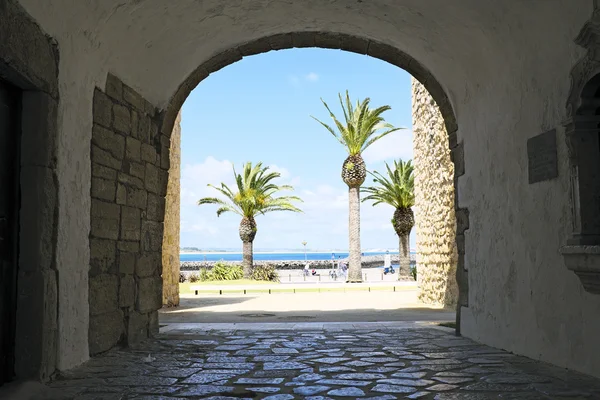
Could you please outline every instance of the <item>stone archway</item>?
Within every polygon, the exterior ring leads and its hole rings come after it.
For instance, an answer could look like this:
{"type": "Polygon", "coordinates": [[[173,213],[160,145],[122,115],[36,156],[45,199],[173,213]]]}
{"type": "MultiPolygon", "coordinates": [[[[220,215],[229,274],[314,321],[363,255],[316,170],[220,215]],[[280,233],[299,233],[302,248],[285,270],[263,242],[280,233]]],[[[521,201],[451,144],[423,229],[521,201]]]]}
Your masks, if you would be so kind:
{"type": "MultiPolygon", "coordinates": [[[[243,57],[268,51],[296,47],[317,47],[347,50],[381,59],[408,71],[425,86],[438,106],[444,120],[453,161],[457,164],[456,173],[464,171],[462,145],[456,141],[458,127],[451,104],[441,85],[418,61],[393,47],[376,41],[334,33],[310,32],[299,32],[267,37],[240,45],[216,55],[198,67],[180,86],[164,111],[159,111],[134,90],[110,73],[104,91],[96,89],[94,96],[92,143],[91,232],[90,306],[89,347],[92,355],[109,349],[118,343],[135,343],[159,331],[157,310],[162,306],[162,269],[163,223],[167,190],[171,137],[176,118],[183,103],[193,88],[211,73],[239,60],[243,57]]],[[[457,275],[461,296],[457,309],[467,305],[467,281],[465,268],[459,264],[457,275]]],[[[468,228],[468,212],[462,209],[457,211],[457,232],[468,228]]],[[[178,279],[178,275],[165,278],[168,283],[178,279]]]]}
{"type": "MultiPolygon", "coordinates": [[[[312,47],[344,50],[377,58],[404,69],[412,75],[416,82],[413,86],[413,124],[420,127],[415,134],[428,139],[415,138],[415,151],[425,153],[426,146],[446,146],[422,157],[421,166],[416,165],[416,173],[424,186],[436,168],[423,169],[425,163],[439,163],[449,168],[443,179],[434,179],[437,190],[432,191],[430,187],[419,191],[421,201],[436,203],[438,216],[422,217],[421,231],[428,231],[429,239],[423,243],[427,250],[427,256],[419,257],[425,273],[424,290],[431,293],[422,294],[421,298],[428,303],[447,305],[457,305],[457,330],[460,329],[460,307],[468,307],[468,278],[464,263],[465,246],[464,232],[468,227],[468,209],[459,209],[456,199],[457,180],[464,172],[464,153],[462,143],[457,142],[458,126],[453,108],[443,88],[431,73],[415,59],[392,46],[376,41],[346,34],[322,32],[292,32],[263,38],[242,44],[214,56],[200,66],[181,84],[164,111],[162,133],[180,132],[174,117],[178,118],[180,109],[190,93],[200,82],[216,71],[240,60],[244,57],[277,50],[312,47]],[[444,224],[445,237],[435,237],[433,225],[444,224]],[[455,277],[458,283],[458,294],[456,286],[447,282],[455,277]],[[441,251],[432,248],[440,244],[445,250],[441,251]],[[445,225],[442,219],[453,220],[445,225]]],[[[176,282],[179,276],[178,264],[170,263],[164,269],[168,282],[176,282]]],[[[174,230],[174,224],[165,219],[165,227],[169,224],[174,230]]],[[[168,237],[172,236],[175,232],[169,232],[168,237]]]]}

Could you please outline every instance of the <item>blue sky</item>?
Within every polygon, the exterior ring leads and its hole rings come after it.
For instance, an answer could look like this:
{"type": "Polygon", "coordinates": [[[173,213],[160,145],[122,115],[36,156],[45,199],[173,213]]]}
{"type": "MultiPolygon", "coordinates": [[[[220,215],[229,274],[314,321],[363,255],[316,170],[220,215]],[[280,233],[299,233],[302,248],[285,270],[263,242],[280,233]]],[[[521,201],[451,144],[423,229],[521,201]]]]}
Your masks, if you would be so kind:
{"type": "MultiPolygon", "coordinates": [[[[353,100],[370,97],[372,106],[388,104],[393,108],[382,115],[388,122],[407,129],[390,134],[367,150],[363,155],[369,170],[383,171],[385,161],[390,162],[400,157],[405,160],[412,158],[411,106],[410,75],[399,68],[374,58],[338,50],[314,49],[289,49],[248,57],[209,76],[189,96],[182,109],[181,246],[205,248],[242,248],[238,233],[239,217],[233,214],[216,215],[216,205],[196,206],[198,198],[218,194],[206,184],[233,183],[232,162],[239,170],[245,161],[262,162],[283,174],[279,183],[292,184],[304,202],[300,205],[304,213],[273,213],[257,217],[258,231],[254,244],[256,249],[297,249],[305,239],[310,250],[345,250],[348,246],[348,189],[340,178],[341,167],[347,153],[335,138],[309,116],[313,115],[327,123],[331,120],[320,100],[321,96],[337,115],[341,115],[337,94],[348,89],[353,100]]],[[[372,206],[370,202],[361,203],[361,238],[363,250],[376,249],[398,249],[398,240],[390,222],[394,209],[386,205],[372,206]]],[[[411,249],[416,243],[412,229],[411,249]]]]}

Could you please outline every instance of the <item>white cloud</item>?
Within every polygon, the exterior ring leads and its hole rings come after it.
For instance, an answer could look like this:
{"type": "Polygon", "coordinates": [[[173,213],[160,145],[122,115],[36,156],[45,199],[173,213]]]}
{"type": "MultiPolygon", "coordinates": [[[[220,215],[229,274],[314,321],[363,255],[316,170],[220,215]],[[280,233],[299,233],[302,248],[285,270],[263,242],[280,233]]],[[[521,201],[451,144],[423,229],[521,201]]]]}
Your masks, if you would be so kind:
{"type": "Polygon", "coordinates": [[[319,80],[319,75],[313,72],[311,72],[305,76],[305,80],[311,82],[315,82],[319,80]]]}
{"type": "Polygon", "coordinates": [[[372,163],[381,162],[387,160],[402,158],[404,160],[412,159],[413,155],[413,132],[409,129],[404,129],[402,130],[391,133],[373,144],[363,152],[363,157],[367,163],[372,163]]]}

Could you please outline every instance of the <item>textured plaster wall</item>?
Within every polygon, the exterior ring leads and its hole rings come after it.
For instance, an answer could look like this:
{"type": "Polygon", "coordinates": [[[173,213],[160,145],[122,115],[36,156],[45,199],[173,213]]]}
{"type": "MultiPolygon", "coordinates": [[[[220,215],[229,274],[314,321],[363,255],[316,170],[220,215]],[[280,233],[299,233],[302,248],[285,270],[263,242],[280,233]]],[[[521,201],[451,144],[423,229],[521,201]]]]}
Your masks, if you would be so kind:
{"type": "Polygon", "coordinates": [[[179,300],[180,244],[180,178],[181,156],[181,113],[179,113],[176,119],[174,127],[171,136],[169,156],[169,173],[166,199],[164,223],[164,233],[162,247],[162,268],[163,290],[163,305],[172,306],[179,306],[179,300]]]}
{"type": "Polygon", "coordinates": [[[456,219],[454,207],[454,165],[451,160],[448,136],[442,115],[436,103],[423,85],[413,78],[412,83],[413,156],[415,184],[415,216],[417,263],[418,269],[419,299],[427,304],[454,306],[458,299],[458,287],[456,281],[456,265],[458,256],[456,246],[456,219]]]}
{"type": "MultiPolygon", "coordinates": [[[[560,176],[557,180],[528,185],[526,169],[526,139],[561,124],[569,87],[569,70],[584,53],[572,41],[593,10],[592,0],[565,0],[490,2],[467,0],[457,2],[425,2],[421,0],[385,0],[374,2],[308,0],[302,3],[279,0],[236,1],[186,0],[166,3],[162,0],[82,2],[67,0],[19,0],[24,7],[57,42],[60,51],[59,80],[60,97],[58,159],[59,205],[57,260],[59,271],[59,363],[64,369],[86,359],[88,326],[87,277],[89,266],[90,158],[89,153],[92,125],[92,99],[94,87],[104,87],[107,72],[112,72],[153,104],[163,110],[182,82],[199,66],[216,55],[252,40],[289,32],[314,31],[345,33],[375,40],[405,51],[426,67],[446,91],[455,112],[459,128],[457,140],[464,144],[465,172],[458,180],[457,205],[469,209],[470,221],[464,242],[464,263],[469,275],[468,308],[462,308],[462,333],[486,343],[537,358],[598,375],[600,360],[597,338],[600,333],[600,298],[584,292],[576,276],[567,270],[557,249],[566,242],[569,225],[567,172],[563,132],[559,129],[560,176]]],[[[230,63],[242,56],[232,53],[230,63]]]]}

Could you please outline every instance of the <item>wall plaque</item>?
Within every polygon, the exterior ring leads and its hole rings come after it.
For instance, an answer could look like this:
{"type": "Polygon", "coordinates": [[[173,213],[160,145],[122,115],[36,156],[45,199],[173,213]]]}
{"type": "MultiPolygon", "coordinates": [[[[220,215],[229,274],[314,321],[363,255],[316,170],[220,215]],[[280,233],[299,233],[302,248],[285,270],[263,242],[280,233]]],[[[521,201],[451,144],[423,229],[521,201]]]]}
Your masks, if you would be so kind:
{"type": "Polygon", "coordinates": [[[558,177],[558,165],[556,139],[556,130],[552,130],[530,138],[527,142],[528,166],[528,175],[530,184],[552,179],[558,177]]]}

